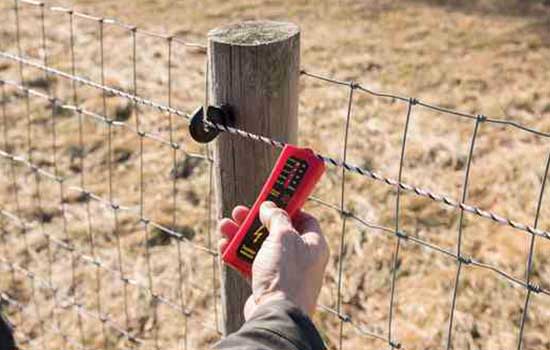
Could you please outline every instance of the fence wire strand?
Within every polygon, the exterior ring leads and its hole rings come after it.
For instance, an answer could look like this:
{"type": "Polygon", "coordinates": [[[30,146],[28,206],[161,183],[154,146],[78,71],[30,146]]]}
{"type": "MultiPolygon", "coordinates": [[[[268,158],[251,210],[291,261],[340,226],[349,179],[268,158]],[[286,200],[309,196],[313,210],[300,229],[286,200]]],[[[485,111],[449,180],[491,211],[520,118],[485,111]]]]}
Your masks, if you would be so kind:
{"type": "MultiPolygon", "coordinates": [[[[400,344],[394,342],[392,333],[393,329],[393,319],[395,304],[395,302],[397,271],[399,267],[399,253],[401,246],[401,241],[402,237],[400,235],[396,235],[396,240],[393,255],[391,274],[391,279],[388,324],[388,337],[387,341],[391,348],[401,348],[400,344]]],[[[401,182],[402,178],[405,155],[409,125],[414,101],[410,100],[407,106],[407,110],[402,139],[398,175],[398,182],[401,182]]],[[[401,189],[398,186],[396,194],[395,217],[395,233],[400,232],[400,209],[401,189]]]]}
{"type": "MultiPolygon", "coordinates": [[[[404,191],[412,193],[460,210],[473,214],[500,224],[509,226],[517,230],[523,231],[550,240],[550,232],[538,229],[492,212],[454,199],[449,196],[436,193],[429,190],[401,182],[368,169],[321,154],[315,154],[318,158],[331,166],[343,168],[347,171],[361,175],[404,191]]],[[[46,70],[56,75],[82,83],[112,94],[158,110],[165,113],[171,113],[189,121],[191,117],[188,113],[167,106],[111,87],[101,85],[84,78],[68,74],[21,57],[5,52],[0,52],[0,57],[24,63],[35,68],[46,70]]],[[[284,147],[285,143],[265,136],[259,135],[223,124],[217,124],[205,119],[204,124],[217,130],[271,145],[278,148],[284,147]]],[[[417,104],[417,99],[409,98],[410,103],[417,104]]],[[[477,116],[484,122],[488,120],[482,115],[477,116]]],[[[358,85],[354,83],[348,84],[356,89],[358,85]]],[[[3,80],[0,82],[13,85],[8,81],[3,80]]],[[[20,89],[29,90],[21,84],[20,89]]],[[[110,124],[115,123],[111,119],[110,124]]]]}
{"type": "MultiPolygon", "coordinates": [[[[336,308],[336,312],[341,315],[342,307],[342,291],[345,247],[346,225],[347,218],[345,215],[341,215],[342,224],[341,228],[340,241],[338,260],[337,296],[336,308]]],[[[353,95],[354,89],[350,88],[349,93],[345,123],[342,156],[343,161],[345,162],[347,158],[349,132],[353,102],[353,95]]],[[[340,213],[345,213],[345,208],[346,172],[344,168],[342,168],[341,177],[340,208],[340,213]]],[[[339,331],[339,341],[338,345],[340,350],[342,349],[342,345],[344,328],[344,320],[340,318],[339,331]]]]}
{"type": "MultiPolygon", "coordinates": [[[[463,231],[464,211],[461,209],[459,216],[456,253],[457,257],[457,267],[452,294],[450,316],[448,326],[446,349],[449,350],[452,348],[452,339],[453,325],[458,292],[459,289],[460,277],[463,262],[462,251],[463,231]]],[[[480,124],[480,118],[476,119],[471,138],[465,171],[462,189],[462,196],[461,198],[462,202],[466,201],[467,196],[470,173],[476,140],[480,124]]]]}
{"type": "MultiPolygon", "coordinates": [[[[127,340],[130,349],[142,346],[152,339],[154,349],[163,348],[158,307],[164,306],[177,313],[183,325],[177,336],[180,349],[188,349],[192,322],[220,334],[217,304],[217,252],[213,244],[212,227],[213,162],[209,146],[205,146],[204,153],[189,152],[176,136],[176,121],[190,121],[190,113],[174,107],[174,43],[205,54],[206,46],[167,34],[152,32],[120,21],[31,0],[13,0],[15,53],[0,50],[0,58],[17,64],[18,81],[0,78],[2,124],[4,140],[0,155],[6,164],[7,177],[15,209],[11,212],[5,203],[0,203],[0,243],[6,252],[0,259],[0,266],[10,274],[13,287],[21,277],[29,284],[31,292],[27,303],[13,296],[12,291],[0,289],[0,301],[15,312],[19,320],[14,326],[22,347],[42,348],[48,332],[60,338],[65,348],[93,349],[85,330],[85,319],[93,319],[99,322],[104,347],[114,346],[111,332],[127,340]],[[170,181],[170,227],[147,216],[146,140],[169,149],[171,166],[176,171],[179,157],[195,158],[207,164],[206,219],[206,245],[197,244],[178,231],[179,183],[175,175],[170,181]],[[121,129],[127,131],[138,138],[138,206],[120,202],[113,161],[114,142],[121,129]],[[166,50],[166,60],[162,65],[166,70],[166,101],[157,101],[140,95],[139,35],[159,40],[166,50]],[[107,83],[106,26],[115,26],[127,31],[130,47],[131,84],[128,92],[107,83]],[[193,272],[184,251],[186,247],[211,257],[211,282],[213,325],[198,318],[190,300],[191,290],[209,288],[191,280],[193,272]],[[85,168],[88,164],[85,149],[85,122],[92,122],[103,128],[104,133],[107,195],[90,190],[85,168]],[[68,179],[60,169],[58,114],[65,110],[78,124],[79,167],[78,186],[67,186],[68,179]],[[163,281],[155,273],[155,261],[148,243],[154,228],[175,239],[176,269],[174,297],[163,295],[159,286],[163,281]],[[96,42],[99,53],[99,83],[85,76],[78,66],[76,17],[97,25],[96,42]],[[63,25],[68,34],[70,68],[68,72],[51,66],[46,16],[49,12],[61,14],[68,20],[63,25]],[[134,262],[125,257],[120,216],[128,213],[139,224],[146,268],[143,275],[131,278],[128,267],[134,262]],[[44,216],[44,179],[57,187],[56,204],[61,216],[61,230],[49,232],[43,219],[34,221],[27,218],[22,207],[21,191],[32,191],[34,211],[44,216]],[[31,105],[36,98],[50,107],[49,125],[51,165],[41,165],[35,156],[35,126],[31,105]],[[8,88],[16,90],[23,101],[25,120],[25,154],[17,154],[10,142],[8,112],[8,88]],[[91,204],[97,203],[111,215],[111,233],[115,240],[116,262],[106,262],[100,256],[91,204]],[[22,4],[39,10],[40,58],[28,57],[23,48],[21,9],[22,4]],[[152,319],[151,338],[134,330],[132,322],[130,293],[135,289],[148,296],[148,307],[143,316],[152,319]],[[85,211],[86,244],[79,244],[68,228],[72,209],[66,192],[76,192],[85,211]],[[108,314],[105,302],[107,297],[102,278],[112,276],[122,284],[123,322],[108,314]],[[44,92],[29,86],[27,67],[41,71],[47,83],[58,76],[70,82],[71,102],[57,96],[57,83],[47,84],[44,92]],[[144,128],[142,107],[160,112],[168,122],[168,137],[144,128]],[[68,289],[54,283],[55,256],[60,250],[69,256],[70,278],[68,289]],[[78,267],[81,262],[95,270],[92,306],[86,306],[85,293],[79,285],[78,267]],[[133,121],[123,121],[110,117],[107,100],[112,95],[130,102],[133,121]],[[32,262],[40,256],[30,241],[37,235],[45,239],[46,261],[45,274],[32,270],[32,262]],[[98,90],[101,95],[101,113],[85,107],[79,89],[85,86],[98,90]],[[24,243],[24,258],[20,264],[10,259],[9,240],[22,239],[24,243]],[[24,313],[32,308],[39,330],[38,338],[25,333],[24,313]],[[61,318],[65,312],[74,312],[77,335],[65,332],[61,318]],[[19,181],[16,173],[24,168],[33,178],[32,189],[19,181]],[[6,228],[10,223],[19,229],[10,234],[6,228]]],[[[522,350],[525,326],[532,293],[550,296],[550,290],[532,282],[532,275],[536,238],[550,240],[550,232],[539,229],[539,220],[550,163],[550,152],[547,158],[533,225],[524,224],[467,203],[471,168],[479,129],[490,125],[510,127],[532,135],[550,138],[550,134],[515,121],[462,112],[401,95],[376,91],[356,82],[350,82],[303,70],[301,76],[349,89],[341,156],[337,158],[317,153],[319,159],[341,171],[340,201],[337,205],[315,197],[310,198],[310,203],[338,212],[341,218],[336,283],[336,299],[334,305],[318,305],[319,310],[338,319],[337,349],[344,349],[345,327],[351,328],[358,334],[377,340],[392,349],[405,349],[407,345],[400,342],[396,323],[398,273],[401,266],[399,253],[405,244],[416,245],[430,253],[447,257],[456,263],[446,335],[446,349],[451,349],[462,270],[469,267],[491,271],[507,282],[526,291],[518,332],[517,349],[522,350]],[[410,120],[414,112],[421,109],[431,110],[446,116],[474,121],[464,175],[461,198],[456,199],[402,182],[410,120]],[[343,298],[346,256],[346,235],[350,221],[394,239],[391,263],[387,330],[378,329],[357,321],[344,311],[343,298]],[[395,100],[407,104],[396,180],[348,162],[348,140],[351,128],[353,101],[355,93],[365,93],[378,98],[395,100]],[[528,233],[530,240],[524,280],[518,278],[498,267],[462,253],[464,212],[528,233]],[[401,197],[405,193],[411,193],[459,210],[455,252],[403,231],[400,219],[401,197]],[[346,207],[347,179],[351,174],[363,176],[396,189],[394,227],[387,227],[361,217],[346,207]]],[[[283,142],[226,125],[205,121],[206,127],[280,148],[286,146],[283,142]]]]}
{"type": "MultiPolygon", "coordinates": [[[[549,152],[547,159],[537,202],[535,218],[533,226],[536,228],[538,226],[546,184],[547,178],[549,174],[550,164],[550,154],[549,152]]],[[[518,337],[518,342],[517,349],[521,350],[523,345],[523,335],[527,318],[530,298],[532,292],[532,288],[528,288],[526,293],[524,305],[522,311],[518,337]]],[[[532,236],[530,240],[529,249],[525,275],[526,273],[525,283],[530,286],[533,266],[536,236],[532,236]]]]}

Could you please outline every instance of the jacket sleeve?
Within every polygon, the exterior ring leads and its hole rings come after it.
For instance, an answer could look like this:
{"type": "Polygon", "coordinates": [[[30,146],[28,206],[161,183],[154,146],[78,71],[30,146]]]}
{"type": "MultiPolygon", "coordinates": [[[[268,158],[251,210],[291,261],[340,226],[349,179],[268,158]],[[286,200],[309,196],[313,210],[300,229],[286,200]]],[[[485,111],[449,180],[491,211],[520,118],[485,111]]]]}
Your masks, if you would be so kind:
{"type": "Polygon", "coordinates": [[[297,307],[291,301],[274,301],[264,305],[256,311],[252,318],[243,325],[240,330],[226,337],[213,346],[215,350],[280,350],[284,349],[293,350],[321,350],[325,349],[324,343],[315,327],[309,318],[297,307]]]}
{"type": "Polygon", "coordinates": [[[0,350],[14,350],[16,349],[12,333],[12,329],[9,322],[5,318],[0,311],[0,350]]]}

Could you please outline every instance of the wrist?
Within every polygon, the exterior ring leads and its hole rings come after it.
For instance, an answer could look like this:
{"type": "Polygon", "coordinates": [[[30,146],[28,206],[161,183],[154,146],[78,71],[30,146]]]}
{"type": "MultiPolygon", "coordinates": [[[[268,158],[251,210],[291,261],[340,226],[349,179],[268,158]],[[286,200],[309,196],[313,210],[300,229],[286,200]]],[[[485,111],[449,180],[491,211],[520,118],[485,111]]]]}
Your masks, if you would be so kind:
{"type": "Polygon", "coordinates": [[[262,306],[268,304],[272,302],[283,301],[289,301],[286,295],[282,292],[276,291],[277,292],[257,293],[253,293],[248,299],[245,305],[244,310],[245,319],[247,320],[251,319],[258,310],[262,308],[262,306]]]}
{"type": "Polygon", "coordinates": [[[286,293],[282,291],[273,291],[271,292],[264,293],[254,298],[256,308],[262,305],[276,301],[289,301],[293,304],[299,309],[306,315],[311,317],[313,315],[315,308],[315,303],[312,304],[310,300],[308,302],[307,298],[301,298],[298,296],[293,296],[286,293]]]}
{"type": "Polygon", "coordinates": [[[274,301],[286,300],[290,300],[289,299],[285,293],[281,291],[274,291],[270,292],[264,293],[254,298],[255,304],[258,306],[274,301]]]}

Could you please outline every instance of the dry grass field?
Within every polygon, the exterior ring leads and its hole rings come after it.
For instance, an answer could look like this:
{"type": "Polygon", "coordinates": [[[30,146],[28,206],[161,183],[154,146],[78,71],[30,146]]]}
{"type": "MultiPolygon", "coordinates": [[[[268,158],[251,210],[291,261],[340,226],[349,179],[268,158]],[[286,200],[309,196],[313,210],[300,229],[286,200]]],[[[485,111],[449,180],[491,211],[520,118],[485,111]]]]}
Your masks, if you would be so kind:
{"type": "MultiPolygon", "coordinates": [[[[4,311],[16,325],[22,349],[78,349],[73,340],[89,349],[134,347],[111,326],[117,324],[146,342],[140,348],[208,348],[219,336],[215,329],[220,316],[214,256],[196,247],[215,247],[215,220],[209,220],[210,173],[206,147],[197,145],[189,137],[185,120],[142,105],[137,112],[126,99],[109,95],[90,87],[78,85],[78,103],[86,109],[117,120],[109,129],[106,122],[63,109],[53,109],[45,99],[27,96],[9,84],[4,86],[1,152],[26,157],[43,170],[64,177],[63,207],[60,203],[60,184],[19,163],[0,156],[0,209],[33,224],[24,232],[13,218],[0,214],[0,290],[23,304],[20,310],[6,302],[4,311]],[[77,190],[83,187],[107,201],[111,198],[122,207],[115,211],[77,190]],[[41,276],[30,280],[23,272],[6,268],[9,260],[41,276]],[[98,257],[112,272],[88,262],[81,255],[98,257]],[[174,307],[150,298],[149,289],[175,303],[174,307]],[[155,136],[140,139],[134,129],[137,116],[141,129],[155,136]],[[78,250],[72,253],[47,237],[75,245],[78,250]],[[103,324],[93,316],[99,306],[110,321],[103,324]],[[185,238],[182,242],[169,237],[157,224],[185,238]],[[47,284],[55,285],[60,298],[54,302],[47,284]],[[120,273],[146,288],[121,282],[120,273]],[[80,314],[69,303],[74,297],[82,306],[80,314]],[[184,318],[178,308],[180,301],[191,314],[184,318]],[[165,141],[171,139],[182,146],[176,152],[165,141]],[[139,222],[140,212],[155,225],[139,222]],[[64,339],[54,331],[58,328],[72,339],[64,339]]],[[[302,29],[302,68],[345,81],[356,81],[373,90],[395,93],[460,111],[514,121],[550,133],[550,7],[542,1],[480,0],[335,1],[207,0],[201,2],[156,0],[55,0],[45,4],[72,7],[86,13],[117,19],[150,31],[173,34],[188,42],[206,44],[207,30],[234,22],[258,18],[296,22],[302,29]]],[[[348,220],[342,250],[340,246],[342,219],[337,211],[310,202],[306,207],[320,218],[331,246],[332,256],[321,298],[322,304],[336,308],[339,261],[343,259],[342,313],[350,316],[353,324],[387,336],[392,263],[397,236],[348,220]]],[[[466,202],[532,226],[550,145],[549,139],[508,126],[481,122],[476,140],[466,202]]],[[[455,259],[403,240],[399,253],[392,338],[406,349],[445,349],[452,293],[457,266],[455,259]]],[[[526,291],[493,271],[464,265],[461,276],[452,338],[454,349],[515,349],[526,291]]],[[[474,121],[414,106],[410,120],[402,182],[460,199],[474,121]]],[[[189,113],[204,101],[205,53],[199,48],[172,43],[172,95],[168,101],[168,40],[137,33],[136,38],[138,95],[189,113]]],[[[397,179],[407,104],[355,91],[351,119],[347,161],[397,179]]],[[[301,76],[298,143],[337,159],[342,155],[349,88],[301,76]]],[[[524,281],[531,235],[470,214],[464,214],[462,254],[498,268],[524,281]]],[[[402,193],[399,219],[401,231],[455,253],[460,211],[412,194],[402,193]]],[[[392,187],[356,174],[346,174],[344,206],[359,218],[393,229],[395,225],[396,190],[392,187]]],[[[105,84],[126,91],[133,91],[132,34],[125,28],[103,24],[105,84]]],[[[97,21],[75,18],[76,74],[100,83],[101,68],[97,21]]],[[[45,11],[48,65],[71,73],[69,14],[45,11]]],[[[532,292],[524,336],[524,349],[550,349],[550,296],[532,292]]],[[[21,49],[26,57],[42,61],[40,7],[19,4],[21,49]]],[[[73,104],[72,81],[24,66],[24,82],[32,88],[73,104]]],[[[550,240],[536,238],[531,282],[550,290],[550,240]]],[[[0,0],[0,50],[17,54],[15,19],[12,0],[0,0]]],[[[340,206],[341,168],[330,168],[314,195],[336,206],[340,206]]],[[[343,327],[342,348],[379,349],[388,343],[365,335],[347,323],[343,327]]],[[[338,348],[340,319],[320,309],[314,319],[330,348],[338,348]]],[[[0,79],[19,81],[19,64],[0,57],[0,79]]],[[[550,195],[543,200],[538,228],[550,229],[550,195]]]]}

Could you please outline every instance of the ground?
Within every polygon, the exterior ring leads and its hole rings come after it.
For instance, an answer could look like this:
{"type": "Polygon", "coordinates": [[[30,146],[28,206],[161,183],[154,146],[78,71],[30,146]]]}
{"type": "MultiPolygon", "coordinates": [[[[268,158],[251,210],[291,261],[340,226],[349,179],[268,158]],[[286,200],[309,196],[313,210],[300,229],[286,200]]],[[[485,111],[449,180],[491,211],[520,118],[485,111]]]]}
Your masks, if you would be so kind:
{"type": "MultiPolygon", "coordinates": [[[[5,307],[24,348],[73,348],[72,340],[95,350],[106,341],[115,349],[134,346],[111,326],[119,325],[145,341],[144,349],[157,345],[164,348],[205,348],[218,338],[219,307],[216,277],[214,220],[209,220],[210,176],[207,149],[189,140],[184,119],[142,105],[137,113],[126,99],[109,95],[104,96],[96,89],[79,85],[77,101],[84,109],[108,116],[123,124],[111,124],[64,109],[54,109],[41,97],[29,97],[30,125],[27,118],[25,93],[5,85],[0,187],[2,274],[0,290],[23,304],[21,313],[13,305],[5,307]],[[6,153],[26,157],[46,172],[66,178],[62,185],[18,162],[8,160],[6,153]],[[9,271],[7,261],[40,275],[33,279],[23,270],[9,271]],[[100,308],[108,317],[105,327],[92,315],[100,308]],[[22,231],[8,212],[33,225],[22,231]],[[80,187],[100,196],[102,201],[86,198],[80,187]],[[50,284],[57,286],[58,303],[52,302],[50,284]],[[88,259],[94,255],[105,264],[98,268],[88,259]],[[69,241],[79,249],[73,253],[61,245],[69,241]],[[142,140],[135,132],[136,126],[149,133],[142,140]],[[72,338],[66,341],[55,333],[56,327],[72,338]],[[115,210],[105,205],[111,199],[121,206],[115,210]],[[122,284],[120,274],[137,282],[122,284]],[[165,232],[184,237],[180,242],[165,232]],[[191,315],[182,316],[181,304],[191,315]],[[150,291],[167,299],[151,297],[150,291]]],[[[301,27],[302,69],[345,81],[353,81],[375,91],[388,92],[472,114],[480,114],[499,120],[510,120],[549,133],[550,9],[543,1],[482,0],[458,1],[199,1],[134,0],[129,2],[60,0],[47,5],[73,7],[86,13],[117,19],[149,31],[174,34],[187,42],[206,44],[208,30],[240,20],[263,19],[292,21],[301,27]]],[[[341,168],[330,168],[314,195],[339,208],[341,201],[354,216],[391,229],[389,233],[348,218],[342,247],[342,218],[338,212],[311,201],[306,207],[320,218],[333,252],[320,303],[337,310],[339,267],[342,260],[342,314],[351,318],[343,327],[342,348],[378,349],[388,343],[364,334],[366,329],[387,338],[393,254],[395,250],[396,188],[350,172],[341,198],[341,168]]],[[[547,138],[508,126],[479,122],[465,202],[526,224],[548,230],[550,214],[549,195],[543,199],[538,223],[534,220],[549,149],[547,138]]],[[[399,250],[392,338],[406,349],[438,349],[446,347],[452,294],[457,267],[456,259],[403,239],[399,250]]],[[[493,271],[470,265],[462,266],[452,336],[454,349],[504,349],[516,347],[527,290],[493,271]]],[[[401,181],[460,200],[475,121],[415,106],[411,110],[401,181]]],[[[172,90],[168,100],[167,40],[138,33],[136,37],[138,95],[189,113],[204,101],[205,54],[202,48],[172,43],[172,90]]],[[[397,179],[408,103],[353,90],[347,161],[397,179]]],[[[349,89],[303,75],[300,82],[299,143],[331,157],[342,158],[349,89]]],[[[495,267],[524,282],[531,235],[471,214],[463,215],[461,254],[495,267]]],[[[414,194],[401,193],[399,230],[456,254],[460,211],[414,194]]],[[[105,85],[133,92],[132,32],[105,22],[104,29],[105,85]]],[[[75,19],[76,74],[101,82],[97,20],[75,19]]],[[[71,72],[69,14],[45,11],[48,65],[71,72]]],[[[549,349],[550,296],[531,292],[524,337],[524,349],[549,349]]],[[[27,57],[42,60],[40,7],[20,3],[21,50],[27,57]]],[[[66,103],[74,103],[71,81],[25,66],[24,82],[37,91],[54,94],[66,103]]],[[[531,281],[550,290],[550,240],[536,238],[531,281]]],[[[17,54],[13,2],[1,2],[0,50],[17,54]]],[[[320,309],[314,319],[330,348],[339,348],[340,318],[320,309]]],[[[19,81],[18,64],[0,57],[0,79],[19,81]]]]}

